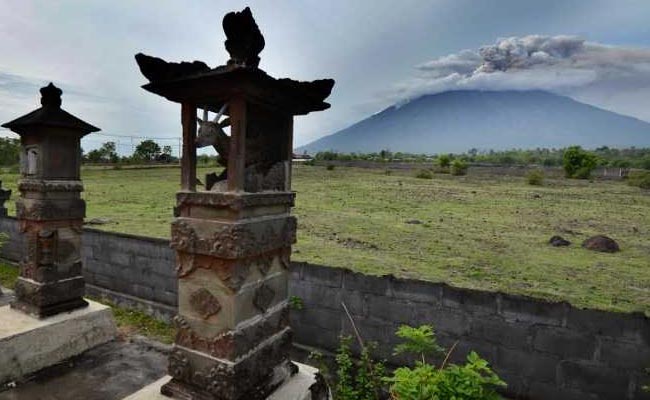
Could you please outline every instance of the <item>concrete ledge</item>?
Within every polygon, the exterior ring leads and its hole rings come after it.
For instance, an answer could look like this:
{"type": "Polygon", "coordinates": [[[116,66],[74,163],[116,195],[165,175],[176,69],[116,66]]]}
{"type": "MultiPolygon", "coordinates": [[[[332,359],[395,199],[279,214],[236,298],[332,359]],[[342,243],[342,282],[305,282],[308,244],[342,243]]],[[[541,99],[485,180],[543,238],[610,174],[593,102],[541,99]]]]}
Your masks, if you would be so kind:
{"type": "MultiPolygon", "coordinates": [[[[298,363],[294,363],[299,367],[299,371],[267,398],[267,400],[327,400],[332,398],[329,392],[324,396],[313,396],[310,387],[321,384],[317,379],[318,370],[310,366],[298,363]]],[[[138,391],[122,400],[169,400],[170,398],[165,396],[160,393],[160,389],[162,385],[168,382],[172,377],[166,376],[138,391]]]]}
{"type": "Polygon", "coordinates": [[[116,328],[110,308],[95,302],[89,301],[88,307],[42,319],[35,318],[15,310],[7,306],[0,307],[0,384],[20,379],[39,370],[59,363],[69,358],[80,354],[96,346],[112,340],[117,334],[116,328]]]}

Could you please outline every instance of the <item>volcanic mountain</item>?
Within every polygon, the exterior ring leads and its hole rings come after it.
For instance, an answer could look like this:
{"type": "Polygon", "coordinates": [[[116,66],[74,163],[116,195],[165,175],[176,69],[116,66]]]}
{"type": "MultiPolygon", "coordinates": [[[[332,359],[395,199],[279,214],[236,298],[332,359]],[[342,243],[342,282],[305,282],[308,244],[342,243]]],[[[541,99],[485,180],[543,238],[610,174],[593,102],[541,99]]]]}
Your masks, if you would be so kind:
{"type": "Polygon", "coordinates": [[[577,144],[589,149],[601,146],[620,147],[650,147],[650,123],[585,104],[566,97],[542,91],[452,91],[423,96],[401,105],[394,105],[349,127],[299,148],[295,151],[312,153],[329,150],[340,152],[376,152],[384,150],[431,154],[453,152],[464,152],[472,148],[497,150],[517,148],[559,148],[577,144]]]}

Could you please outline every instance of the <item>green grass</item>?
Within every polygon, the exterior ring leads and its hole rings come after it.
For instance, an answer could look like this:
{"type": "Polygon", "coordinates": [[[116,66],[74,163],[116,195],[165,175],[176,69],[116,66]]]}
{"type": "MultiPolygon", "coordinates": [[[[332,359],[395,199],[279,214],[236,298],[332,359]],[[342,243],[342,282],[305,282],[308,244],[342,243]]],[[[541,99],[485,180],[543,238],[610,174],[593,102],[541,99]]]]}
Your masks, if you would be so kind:
{"type": "Polygon", "coordinates": [[[16,281],[19,275],[19,269],[15,266],[10,265],[6,263],[0,262],[0,286],[13,290],[16,281]]]}
{"type": "MultiPolygon", "coordinates": [[[[328,170],[324,167],[299,165],[294,168],[293,188],[297,191],[295,213],[299,220],[298,241],[292,259],[352,269],[369,274],[385,274],[436,281],[444,281],[457,286],[523,294],[549,299],[563,299],[575,305],[612,310],[650,312],[650,192],[615,181],[586,181],[546,178],[543,186],[529,186],[524,177],[494,176],[482,173],[458,177],[436,174],[430,179],[417,179],[411,171],[394,171],[391,175],[380,169],[363,169],[344,167],[328,170]],[[619,242],[623,252],[615,254],[596,253],[581,249],[580,242],[592,234],[607,234],[619,242]],[[546,243],[553,234],[560,234],[574,243],[569,248],[553,248],[546,243]],[[407,224],[416,219],[420,224],[407,224]]],[[[113,221],[100,229],[167,238],[179,183],[179,168],[154,168],[150,169],[87,169],[83,171],[88,218],[103,217],[113,221]]],[[[2,184],[15,189],[16,175],[4,175],[2,184]]],[[[197,175],[201,177],[211,169],[202,167],[197,175]]]]}
{"type": "Polygon", "coordinates": [[[141,311],[129,308],[121,307],[104,298],[94,300],[111,307],[118,329],[121,334],[129,336],[134,334],[141,335],[168,344],[173,343],[175,335],[175,328],[170,324],[148,315],[141,311]]]}

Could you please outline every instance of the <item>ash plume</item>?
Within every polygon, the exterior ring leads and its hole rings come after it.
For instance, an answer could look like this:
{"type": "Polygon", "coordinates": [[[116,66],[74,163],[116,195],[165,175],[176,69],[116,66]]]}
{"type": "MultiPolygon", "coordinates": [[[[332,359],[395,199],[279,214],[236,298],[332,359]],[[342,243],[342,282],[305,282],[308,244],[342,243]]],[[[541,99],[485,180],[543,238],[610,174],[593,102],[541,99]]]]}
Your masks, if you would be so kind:
{"type": "Polygon", "coordinates": [[[467,50],[437,58],[416,66],[417,76],[401,85],[391,94],[394,101],[405,102],[423,95],[455,90],[545,90],[566,95],[594,97],[614,96],[632,88],[650,90],[650,49],[613,46],[587,41],[581,37],[560,35],[556,36],[530,35],[521,37],[500,38],[494,44],[471,50],[467,50]]]}

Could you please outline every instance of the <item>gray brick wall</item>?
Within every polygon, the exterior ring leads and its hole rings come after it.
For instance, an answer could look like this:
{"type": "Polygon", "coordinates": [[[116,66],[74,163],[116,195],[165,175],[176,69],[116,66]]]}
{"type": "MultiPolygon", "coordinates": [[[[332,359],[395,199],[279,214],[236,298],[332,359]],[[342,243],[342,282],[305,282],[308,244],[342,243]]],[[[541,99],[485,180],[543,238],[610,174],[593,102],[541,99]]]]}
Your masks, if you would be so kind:
{"type": "MultiPolygon", "coordinates": [[[[341,306],[345,303],[364,339],[379,342],[375,355],[395,364],[410,362],[405,356],[393,356],[392,349],[397,343],[394,333],[400,324],[418,325],[433,324],[440,342],[448,348],[456,344],[451,361],[461,362],[470,350],[474,350],[489,361],[509,386],[507,393],[514,398],[554,400],[585,399],[650,399],[640,388],[649,381],[643,369],[650,367],[650,321],[641,313],[617,313],[575,308],[564,302],[547,302],[522,296],[455,288],[445,284],[365,275],[342,269],[293,262],[289,288],[291,295],[300,297],[304,305],[303,309],[292,311],[291,322],[297,343],[335,352],[340,334],[352,334],[351,325],[341,306]]],[[[168,319],[175,314],[177,290],[174,268],[175,256],[167,240],[104,232],[86,228],[83,237],[84,267],[88,294],[106,296],[118,303],[140,308],[151,314],[168,319]]],[[[18,260],[23,252],[16,219],[0,217],[0,231],[8,232],[10,239],[0,252],[7,259],[18,260]]]]}
{"type": "Polygon", "coordinates": [[[451,358],[455,363],[464,360],[470,350],[476,351],[490,362],[496,371],[510,385],[506,393],[513,398],[554,400],[575,399],[650,399],[650,395],[642,393],[641,386],[649,382],[643,369],[650,367],[650,321],[641,313],[617,313],[575,308],[565,302],[548,302],[523,296],[456,288],[443,284],[401,279],[390,276],[372,277],[342,269],[298,263],[293,263],[290,293],[302,299],[303,309],[292,312],[291,324],[295,332],[295,342],[334,351],[341,334],[352,334],[351,325],[340,303],[345,302],[363,339],[378,342],[377,356],[397,364],[411,361],[402,356],[397,357],[392,354],[392,348],[399,343],[394,334],[400,324],[418,325],[433,324],[441,344],[448,348],[457,343],[451,358]]]}

